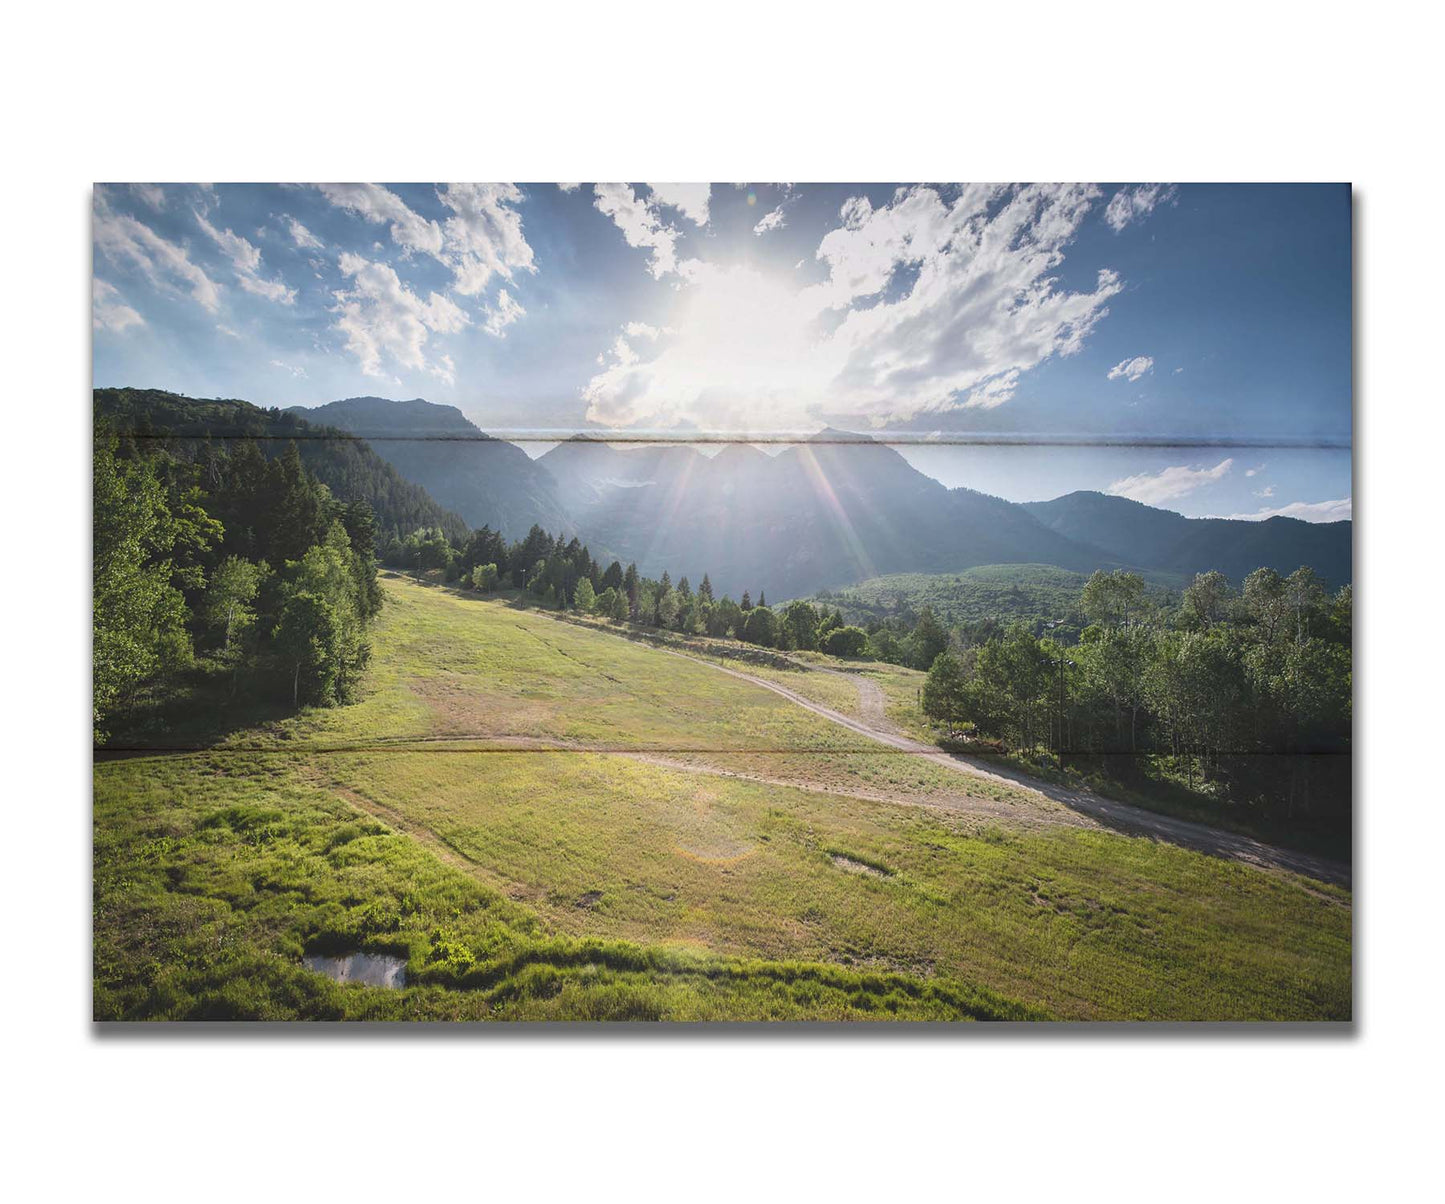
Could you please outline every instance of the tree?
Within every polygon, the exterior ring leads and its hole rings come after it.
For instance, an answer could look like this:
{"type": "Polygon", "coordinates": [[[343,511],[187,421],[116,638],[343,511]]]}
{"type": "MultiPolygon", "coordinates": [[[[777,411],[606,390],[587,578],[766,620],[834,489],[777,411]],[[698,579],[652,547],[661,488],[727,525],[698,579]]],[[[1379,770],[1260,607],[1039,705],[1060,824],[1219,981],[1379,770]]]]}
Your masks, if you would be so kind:
{"type": "Polygon", "coordinates": [[[863,654],[868,642],[867,633],[855,626],[842,626],[830,631],[823,644],[823,650],[831,655],[843,657],[857,657],[863,654]]]}
{"type": "Polygon", "coordinates": [[[818,630],[819,617],[815,608],[806,601],[799,600],[789,603],[782,614],[782,626],[792,647],[803,650],[815,650],[818,646],[818,630]]]}
{"type": "Polygon", "coordinates": [[[341,622],[335,610],[327,600],[309,591],[302,590],[292,594],[287,600],[275,633],[276,647],[292,671],[292,706],[298,708],[302,699],[321,705],[331,705],[338,701],[342,656],[341,622]]]}
{"type": "Polygon", "coordinates": [[[767,605],[765,595],[765,591],[760,591],[760,592],[757,604],[758,607],[766,607],[767,605]]]}
{"type": "Polygon", "coordinates": [[[477,564],[472,570],[470,583],[473,589],[486,594],[494,591],[498,588],[500,581],[500,574],[497,564],[493,563],[477,564]]]}
{"type": "Polygon", "coordinates": [[[777,621],[772,611],[765,607],[754,607],[747,613],[741,638],[750,643],[767,647],[773,647],[777,641],[777,621]]]}
{"type": "Polygon", "coordinates": [[[93,461],[93,631],[92,654],[93,732],[96,742],[105,741],[113,715],[131,703],[139,688],[187,664],[192,656],[185,599],[179,586],[196,583],[195,578],[178,570],[172,558],[180,547],[206,547],[221,534],[220,524],[201,511],[176,515],[169,503],[154,459],[119,460],[115,454],[115,441],[97,439],[93,461]]]}
{"type": "Polygon", "coordinates": [[[744,612],[748,612],[754,607],[749,593],[746,589],[742,595],[740,609],[744,612]]]}
{"type": "Polygon", "coordinates": [[[713,588],[707,573],[706,572],[698,589],[698,596],[711,603],[716,600],[714,598],[713,588]]]}
{"type": "Polygon", "coordinates": [[[205,594],[204,618],[208,625],[223,632],[222,652],[230,653],[233,640],[252,625],[257,617],[252,605],[268,571],[264,563],[255,563],[231,555],[221,562],[213,573],[205,594]]]}
{"type": "Polygon", "coordinates": [[[1197,574],[1191,584],[1185,589],[1180,610],[1187,624],[1197,629],[1207,630],[1226,617],[1228,607],[1233,595],[1227,578],[1218,571],[1197,574]]]}
{"type": "Polygon", "coordinates": [[[578,582],[575,594],[575,606],[577,610],[583,613],[591,614],[596,606],[597,596],[590,579],[584,576],[578,582]]]}
{"type": "Polygon", "coordinates": [[[909,639],[910,649],[910,661],[914,667],[925,671],[931,667],[933,660],[948,647],[948,634],[936,620],[931,609],[925,605],[920,613],[918,621],[909,639]]]}
{"type": "Polygon", "coordinates": [[[922,709],[929,719],[943,724],[950,735],[959,730],[966,705],[968,681],[963,664],[955,654],[945,651],[936,657],[926,676],[922,691],[922,709]]]}
{"type": "Polygon", "coordinates": [[[1139,574],[1122,570],[1111,572],[1099,570],[1090,575],[1081,597],[1081,607],[1090,621],[1105,626],[1117,626],[1126,625],[1141,616],[1145,605],[1145,583],[1139,574]]]}

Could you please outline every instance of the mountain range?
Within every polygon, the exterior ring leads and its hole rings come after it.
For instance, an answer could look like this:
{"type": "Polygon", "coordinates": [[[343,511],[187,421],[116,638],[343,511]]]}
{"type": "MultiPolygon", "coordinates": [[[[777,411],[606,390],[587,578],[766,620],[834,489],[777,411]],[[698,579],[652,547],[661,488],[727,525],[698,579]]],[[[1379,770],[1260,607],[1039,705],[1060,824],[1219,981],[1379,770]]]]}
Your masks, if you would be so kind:
{"type": "MultiPolygon", "coordinates": [[[[598,559],[634,562],[645,575],[709,576],[718,592],[766,591],[777,601],[892,573],[955,572],[986,564],[1050,565],[1077,572],[1128,567],[1183,579],[1217,568],[1236,581],[1262,565],[1286,573],[1306,563],[1333,586],[1352,579],[1352,523],[1312,524],[1283,516],[1261,521],[1189,518],[1124,498],[1085,490],[1044,502],[1015,503],[965,488],[949,488],[915,469],[890,445],[831,429],[773,455],[746,444],[729,444],[713,455],[687,444],[621,446],[581,434],[558,444],[534,461],[520,447],[485,434],[454,407],[365,396],[311,408],[263,411],[243,403],[194,401],[152,391],[96,390],[97,407],[116,408],[117,394],[153,399],[146,412],[171,430],[200,433],[207,423],[236,421],[320,433],[345,433],[355,448],[374,453],[427,502],[389,503],[398,486],[387,483],[383,500],[389,520],[426,512],[428,525],[491,527],[516,540],[536,523],[553,534],[581,537],[598,559]]],[[[313,468],[339,492],[347,453],[312,448],[313,468]]],[[[367,469],[366,486],[377,493],[377,472],[367,469]]]]}

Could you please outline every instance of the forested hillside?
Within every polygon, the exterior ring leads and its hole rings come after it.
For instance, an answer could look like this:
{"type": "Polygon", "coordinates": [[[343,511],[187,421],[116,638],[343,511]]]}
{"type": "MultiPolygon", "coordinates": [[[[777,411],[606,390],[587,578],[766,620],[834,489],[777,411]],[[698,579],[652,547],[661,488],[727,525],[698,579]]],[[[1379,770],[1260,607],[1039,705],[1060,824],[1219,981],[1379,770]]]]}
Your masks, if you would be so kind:
{"type": "MultiPolygon", "coordinates": [[[[1011,621],[1020,621],[1034,631],[1046,623],[1057,623],[1076,634],[1084,626],[1080,601],[1088,575],[1042,564],[976,566],[954,573],[906,573],[875,577],[841,589],[818,591],[817,601],[840,611],[845,621],[874,630],[891,622],[911,627],[926,607],[941,622],[975,639],[999,632],[1011,621]]],[[[1166,576],[1151,576],[1148,593],[1158,602],[1164,602],[1173,586],[1185,582],[1166,576]]]]}
{"type": "Polygon", "coordinates": [[[576,526],[559,497],[553,477],[518,447],[485,434],[454,407],[434,404],[421,399],[393,401],[377,397],[355,397],[308,409],[293,406],[288,412],[312,422],[324,423],[369,440],[376,453],[408,480],[424,487],[437,502],[458,514],[472,527],[490,526],[509,538],[521,538],[534,524],[571,535],[576,526]]]}
{"type": "Polygon", "coordinates": [[[297,414],[258,407],[246,401],[192,399],[158,389],[94,389],[95,418],[124,444],[160,443],[171,456],[198,464],[203,471],[230,443],[249,443],[268,459],[282,454],[289,442],[295,441],[303,465],[338,498],[368,503],[380,532],[405,534],[419,527],[438,527],[454,538],[463,538],[469,527],[463,518],[439,505],[422,486],[403,477],[364,441],[334,428],[313,424],[297,414]]]}

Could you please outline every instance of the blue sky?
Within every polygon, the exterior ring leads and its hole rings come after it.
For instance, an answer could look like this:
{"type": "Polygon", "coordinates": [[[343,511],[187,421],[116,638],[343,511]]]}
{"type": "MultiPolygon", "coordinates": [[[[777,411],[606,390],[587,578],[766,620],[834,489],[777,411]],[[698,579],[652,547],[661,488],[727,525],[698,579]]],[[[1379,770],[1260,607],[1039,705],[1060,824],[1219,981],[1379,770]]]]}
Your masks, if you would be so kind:
{"type": "Polygon", "coordinates": [[[1024,501],[1092,487],[1193,514],[1348,518],[1351,492],[1351,218],[1348,186],[1104,184],[1046,186],[910,185],[104,185],[95,189],[94,383],[149,386],[273,405],[312,405],[362,393],[456,404],[486,431],[552,433],[582,429],[789,434],[831,425],[934,442],[902,447],[914,465],[944,481],[1024,501]],[[1083,440],[1108,446],[996,448],[949,441],[972,437],[1083,440]]]}

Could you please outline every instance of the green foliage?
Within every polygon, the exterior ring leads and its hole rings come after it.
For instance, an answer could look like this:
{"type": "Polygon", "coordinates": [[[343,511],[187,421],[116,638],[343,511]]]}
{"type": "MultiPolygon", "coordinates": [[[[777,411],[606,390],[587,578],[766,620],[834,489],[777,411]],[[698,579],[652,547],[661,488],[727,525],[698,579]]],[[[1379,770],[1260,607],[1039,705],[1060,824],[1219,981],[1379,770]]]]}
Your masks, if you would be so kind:
{"type": "Polygon", "coordinates": [[[202,554],[220,534],[219,525],[198,509],[188,491],[177,506],[169,496],[157,460],[118,460],[113,440],[96,441],[93,466],[93,725],[95,741],[104,742],[114,713],[134,703],[141,689],[157,685],[190,662],[192,646],[187,605],[180,586],[197,584],[197,573],[177,565],[177,556],[202,554]]]}
{"type": "Polygon", "coordinates": [[[243,637],[256,622],[256,613],[252,605],[268,572],[265,562],[255,563],[231,555],[221,562],[214,571],[205,593],[203,619],[209,627],[222,633],[222,649],[228,653],[232,650],[233,642],[243,637]]]}
{"type": "Polygon", "coordinates": [[[470,583],[472,588],[480,592],[487,593],[495,592],[500,582],[500,576],[497,565],[493,563],[475,565],[471,572],[470,583]]]}
{"type": "Polygon", "coordinates": [[[825,638],[822,649],[830,655],[841,657],[858,657],[864,654],[868,643],[868,634],[858,627],[850,626],[833,628],[825,638]]]}
{"type": "Polygon", "coordinates": [[[747,611],[741,638],[747,642],[766,647],[772,647],[777,643],[778,625],[774,613],[766,606],[756,606],[747,611]]]}

